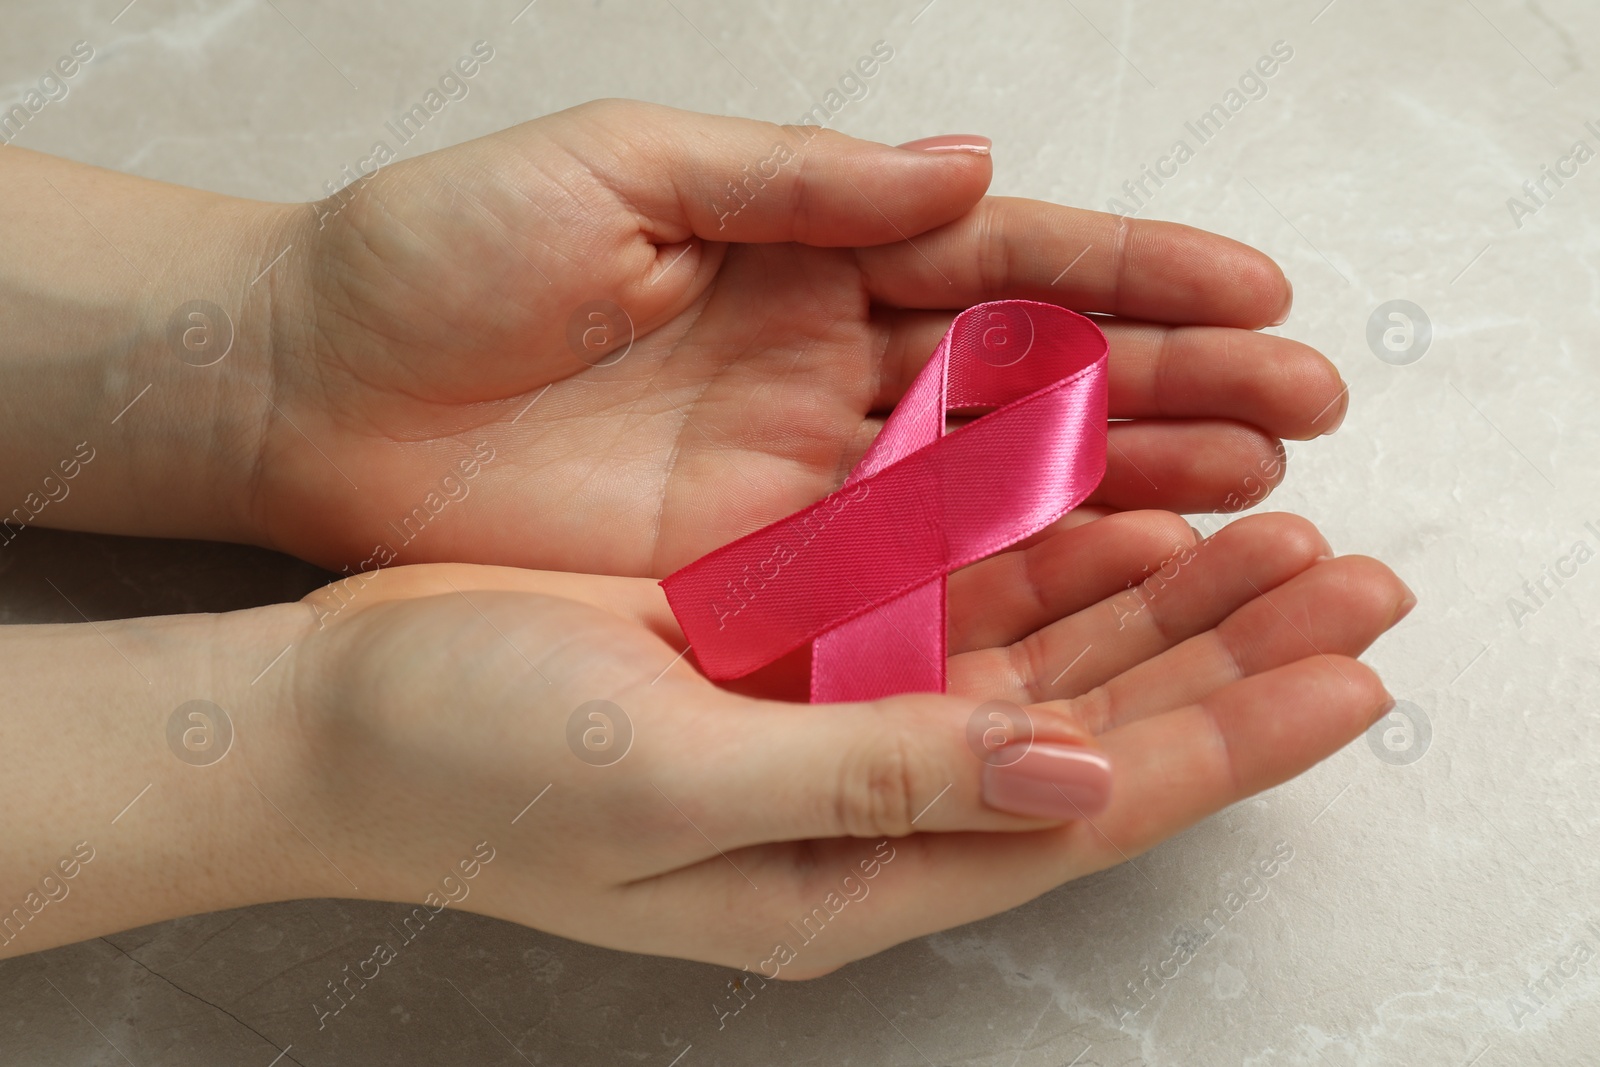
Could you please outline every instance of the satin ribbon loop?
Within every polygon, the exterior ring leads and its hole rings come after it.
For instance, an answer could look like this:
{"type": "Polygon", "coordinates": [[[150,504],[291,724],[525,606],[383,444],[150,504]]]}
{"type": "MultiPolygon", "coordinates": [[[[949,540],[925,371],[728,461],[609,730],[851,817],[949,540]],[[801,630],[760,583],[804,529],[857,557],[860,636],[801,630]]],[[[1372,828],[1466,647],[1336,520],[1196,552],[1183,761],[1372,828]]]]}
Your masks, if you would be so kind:
{"type": "Polygon", "coordinates": [[[706,675],[714,679],[739,678],[810,642],[812,646],[812,702],[868,700],[903,692],[945,691],[946,575],[1032,535],[1083,502],[1105,474],[1107,436],[1107,341],[1092,320],[1054,305],[1009,299],[977,305],[959,315],[842,488],[816,503],[703,556],[662,581],[669,603],[706,675]],[[990,408],[990,412],[947,434],[948,413],[990,408]]]}

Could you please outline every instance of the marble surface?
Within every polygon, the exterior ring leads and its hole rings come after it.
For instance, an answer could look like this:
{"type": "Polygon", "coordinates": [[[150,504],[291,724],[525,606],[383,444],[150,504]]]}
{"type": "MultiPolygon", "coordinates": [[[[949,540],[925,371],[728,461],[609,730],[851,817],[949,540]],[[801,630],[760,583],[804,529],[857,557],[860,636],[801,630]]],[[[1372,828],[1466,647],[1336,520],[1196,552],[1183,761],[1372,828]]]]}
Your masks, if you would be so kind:
{"type": "MultiPolygon", "coordinates": [[[[960,130],[994,136],[997,191],[1104,208],[1109,201],[1234,235],[1277,256],[1295,281],[1299,301],[1285,330],[1336,359],[1355,397],[1342,434],[1295,448],[1288,482],[1271,503],[1312,516],[1340,549],[1383,557],[1420,593],[1421,607],[1369,655],[1406,712],[1301,778],[1230,810],[1140,858],[993,919],[909,944],[814,982],[769,987],[720,1030],[715,1010],[731,971],[590,948],[475,916],[447,913],[339,1017],[319,1031],[314,1001],[342,965],[364,957],[395,907],[315,900],[185,919],[0,964],[0,1061],[9,1064],[305,1064],[970,1065],[988,1067],[1253,1064],[1501,1066],[1594,1063],[1600,1051],[1600,893],[1596,889],[1600,568],[1574,565],[1576,543],[1600,549],[1597,395],[1600,390],[1600,165],[1571,161],[1577,140],[1600,149],[1600,80],[1586,64],[1600,36],[1600,9],[1581,0],[1103,0],[909,3],[491,0],[333,4],[272,0],[8,0],[0,10],[0,101],[21,97],[79,39],[97,56],[27,127],[19,144],[153,177],[264,199],[312,199],[476,39],[491,41],[499,57],[405,152],[422,152],[598,96],[627,96],[788,122],[806,112],[880,39],[896,54],[832,124],[889,143],[960,130]],[[1244,103],[1203,145],[1186,127],[1236,88],[1244,103]],[[1150,164],[1176,173],[1135,206],[1121,189],[1150,164]],[[1521,188],[1546,166],[1578,172],[1534,200],[1521,188]],[[1240,82],[1277,45],[1293,52],[1267,80],[1240,82]],[[1193,152],[1163,164],[1181,138],[1193,152]]],[[[321,580],[315,568],[252,550],[36,532],[0,557],[0,620],[72,619],[46,576],[92,617],[241,606],[296,596],[321,580]]]]}

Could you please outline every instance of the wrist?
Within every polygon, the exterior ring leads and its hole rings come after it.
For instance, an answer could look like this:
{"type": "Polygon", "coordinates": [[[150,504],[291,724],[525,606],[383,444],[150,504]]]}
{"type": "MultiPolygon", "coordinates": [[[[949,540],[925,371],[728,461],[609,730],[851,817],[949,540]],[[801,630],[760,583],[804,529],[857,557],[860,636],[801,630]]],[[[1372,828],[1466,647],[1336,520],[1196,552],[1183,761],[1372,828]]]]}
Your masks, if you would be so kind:
{"type": "Polygon", "coordinates": [[[306,207],[246,201],[115,174],[22,150],[11,150],[0,165],[0,291],[0,442],[10,458],[0,474],[1,547],[32,525],[144,535],[257,541],[248,501],[273,379],[274,346],[304,273],[295,257],[306,207]]]}
{"type": "Polygon", "coordinates": [[[260,543],[267,542],[255,505],[255,485],[266,462],[266,431],[274,420],[282,338],[298,326],[306,287],[304,266],[307,244],[301,236],[303,206],[227,200],[196,207],[196,240],[172,251],[173,266],[160,281],[159,293],[139,300],[137,343],[116,392],[102,403],[106,436],[132,490],[113,503],[119,526],[109,532],[260,543]]]}
{"type": "Polygon", "coordinates": [[[145,431],[133,426],[138,446],[151,450],[139,469],[166,469],[158,507],[172,528],[154,531],[166,535],[271,545],[267,522],[261,512],[259,486],[265,468],[275,461],[268,438],[269,428],[280,422],[285,358],[305,333],[310,299],[307,263],[312,250],[305,230],[307,206],[232,201],[184,274],[168,279],[161,302],[146,301],[142,332],[151,388],[144,400],[168,399],[169,406],[159,406],[145,431]]]}
{"type": "MultiPolygon", "coordinates": [[[[282,649],[296,642],[312,622],[304,605],[282,605],[222,615],[172,616],[84,625],[7,627],[0,635],[0,662],[9,683],[0,697],[0,732],[14,752],[26,752],[0,783],[0,804],[11,826],[0,846],[0,910],[23,908],[0,938],[0,955],[13,955],[183,915],[334,890],[313,879],[296,847],[309,851],[273,803],[287,807],[299,782],[291,710],[284,702],[289,655],[262,671],[282,649]],[[78,867],[58,866],[67,855],[77,857],[78,867]]],[[[312,833],[310,818],[295,820],[312,833]]]]}

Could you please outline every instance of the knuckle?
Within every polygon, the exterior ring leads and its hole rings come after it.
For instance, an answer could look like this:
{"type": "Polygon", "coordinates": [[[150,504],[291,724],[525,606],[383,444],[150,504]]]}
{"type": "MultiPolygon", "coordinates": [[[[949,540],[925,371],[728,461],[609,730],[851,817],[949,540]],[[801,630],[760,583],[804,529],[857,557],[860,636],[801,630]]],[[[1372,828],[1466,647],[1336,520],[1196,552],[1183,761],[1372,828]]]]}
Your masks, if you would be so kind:
{"type": "Polygon", "coordinates": [[[1063,740],[1084,740],[1112,726],[1113,710],[1109,691],[1103,684],[1070,699],[1058,699],[1035,705],[1027,709],[1035,739],[1063,740]]]}
{"type": "MultiPolygon", "coordinates": [[[[1172,417],[1176,400],[1182,394],[1180,372],[1192,366],[1190,347],[1194,334],[1192,329],[1179,326],[1161,326],[1155,355],[1152,388],[1156,417],[1172,417]]],[[[1225,340],[1224,356],[1228,355],[1230,340],[1225,340]]]]}
{"type": "Polygon", "coordinates": [[[1187,519],[1180,515],[1169,512],[1150,511],[1138,516],[1138,524],[1135,528],[1136,534],[1144,540],[1149,554],[1157,556],[1164,562],[1183,548],[1194,545],[1195,537],[1187,519]]]}
{"type": "Polygon", "coordinates": [[[836,822],[843,834],[854,837],[903,836],[911,832],[917,797],[925,793],[922,783],[926,776],[922,759],[906,732],[887,727],[874,733],[842,761],[836,797],[836,822]]]}
{"type": "Polygon", "coordinates": [[[1004,653],[1008,676],[1005,680],[1018,687],[1032,703],[1048,699],[1056,687],[1043,680],[1053,676],[1049,671],[1047,652],[1038,634],[1034,633],[1009,646],[1004,653]]]}
{"type": "Polygon", "coordinates": [[[1129,240],[1134,224],[1130,218],[1121,215],[1115,224],[1111,257],[1110,286],[1107,310],[1113,314],[1123,314],[1122,304],[1131,260],[1129,240]]]}
{"type": "Polygon", "coordinates": [[[784,198],[786,211],[793,221],[793,234],[798,243],[805,244],[814,239],[816,230],[816,197],[811,191],[818,183],[816,158],[810,153],[802,153],[799,157],[792,178],[786,183],[778,185],[780,196],[784,198]]]}
{"type": "Polygon", "coordinates": [[[806,245],[816,238],[832,181],[828,173],[831,166],[847,148],[852,139],[833,130],[821,129],[804,135],[795,127],[773,125],[774,144],[790,144],[793,162],[780,166],[764,188],[776,191],[776,197],[781,203],[780,213],[791,220],[791,231],[796,242],[806,245]]]}
{"type": "Polygon", "coordinates": [[[1311,521],[1298,515],[1287,513],[1274,514],[1274,542],[1283,549],[1298,556],[1309,558],[1324,552],[1328,547],[1325,538],[1311,521]]]}
{"type": "Polygon", "coordinates": [[[1005,279],[1009,276],[1011,249],[1006,237],[1004,215],[993,201],[985,199],[973,214],[974,246],[977,250],[975,266],[980,291],[987,300],[1002,288],[1005,279]]]}
{"type": "Polygon", "coordinates": [[[1329,548],[1327,541],[1311,521],[1291,513],[1276,512],[1243,517],[1237,524],[1241,533],[1258,533],[1263,542],[1270,544],[1275,554],[1288,558],[1308,561],[1326,553],[1329,548]]]}

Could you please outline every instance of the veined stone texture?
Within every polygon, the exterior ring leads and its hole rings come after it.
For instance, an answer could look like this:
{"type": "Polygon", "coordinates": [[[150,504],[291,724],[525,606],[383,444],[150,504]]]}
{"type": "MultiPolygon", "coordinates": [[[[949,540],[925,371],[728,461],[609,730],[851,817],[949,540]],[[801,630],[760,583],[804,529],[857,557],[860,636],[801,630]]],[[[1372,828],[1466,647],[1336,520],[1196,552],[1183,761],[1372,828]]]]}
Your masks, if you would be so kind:
{"type": "MultiPolygon", "coordinates": [[[[736,3],[726,0],[395,0],[389,4],[235,0],[8,0],[0,9],[0,107],[22,98],[79,39],[96,55],[16,136],[15,144],[157,179],[263,199],[313,200],[384,141],[405,158],[591,99],[616,95],[792,123],[839,91],[831,126],[885,143],[966,130],[994,137],[994,191],[1189,223],[1255,244],[1284,264],[1298,295],[1286,333],[1328,353],[1354,397],[1342,433],[1292,447],[1288,481],[1262,506],[1307,514],[1340,550],[1390,563],[1420,596],[1420,607],[1369,654],[1403,712],[1302,777],[1222,813],[1145,855],[986,921],[907,944],[810,983],[768,984],[718,1026],[732,970],[591,948],[474,915],[444,912],[324,1027],[316,1011],[327,985],[393,933],[400,906],[312,900],[185,919],[0,963],[0,1061],[9,1064],[459,1064],[1068,1067],[1239,1065],[1479,1067],[1600,1061],[1600,786],[1600,570],[1575,563],[1575,545],[1600,546],[1600,220],[1600,168],[1575,146],[1600,147],[1600,79],[1587,67],[1600,45],[1600,8],[1580,0],[1070,0],[736,3]],[[497,50],[468,92],[403,141],[391,126],[479,39],[497,50]],[[858,92],[840,81],[882,39],[895,54],[858,92]]],[[[33,531],[0,556],[0,621],[77,620],[38,576],[51,573],[93,618],[232,608],[300,596],[323,574],[268,552],[33,531]]]]}

